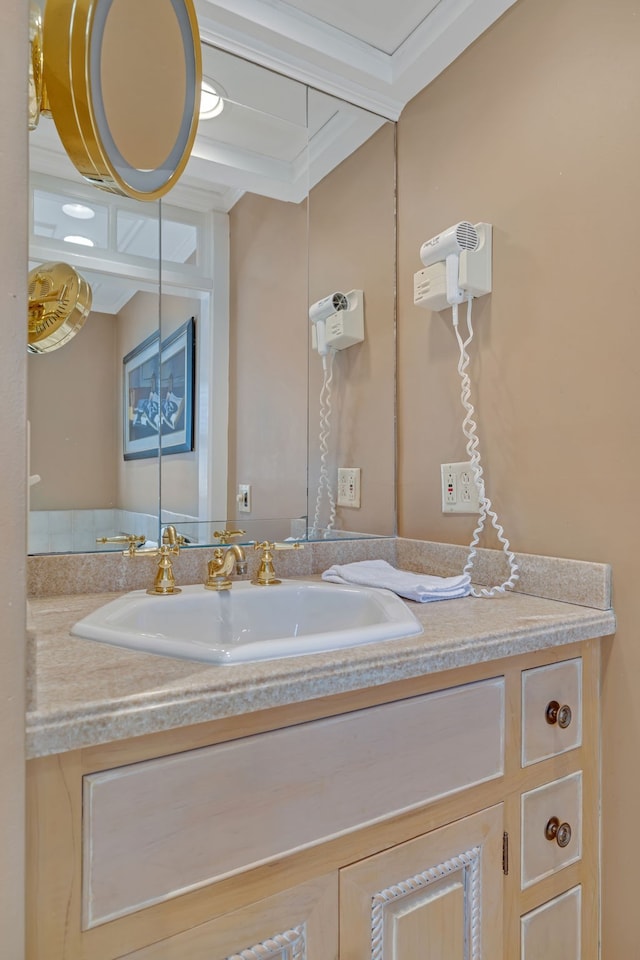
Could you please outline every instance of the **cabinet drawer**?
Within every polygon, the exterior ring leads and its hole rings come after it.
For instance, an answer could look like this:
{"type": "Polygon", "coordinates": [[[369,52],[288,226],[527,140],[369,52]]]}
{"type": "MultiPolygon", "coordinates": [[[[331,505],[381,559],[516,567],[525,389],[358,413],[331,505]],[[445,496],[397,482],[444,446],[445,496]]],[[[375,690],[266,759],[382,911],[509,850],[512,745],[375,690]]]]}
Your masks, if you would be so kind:
{"type": "Polygon", "coordinates": [[[521,918],[521,960],[581,960],[581,887],[577,886],[532,911],[521,918]]]}
{"type": "Polygon", "coordinates": [[[83,819],[83,924],[89,927],[290,853],[501,775],[504,759],[504,678],[497,678],[393,703],[86,776],[84,780],[83,819]]]}
{"type": "Polygon", "coordinates": [[[522,676],[522,767],[573,749],[581,744],[582,736],[582,660],[577,658],[559,663],[523,671],[522,676]]]}
{"type": "Polygon", "coordinates": [[[581,858],[582,800],[582,773],[578,772],[523,794],[521,802],[521,832],[522,840],[521,877],[523,889],[581,858]]]}

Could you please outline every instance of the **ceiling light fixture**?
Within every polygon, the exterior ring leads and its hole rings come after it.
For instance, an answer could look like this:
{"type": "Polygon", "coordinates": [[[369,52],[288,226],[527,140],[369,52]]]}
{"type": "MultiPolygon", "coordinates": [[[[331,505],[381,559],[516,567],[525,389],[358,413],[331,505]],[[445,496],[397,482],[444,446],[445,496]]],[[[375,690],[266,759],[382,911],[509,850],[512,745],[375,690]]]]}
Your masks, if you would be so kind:
{"type": "Polygon", "coordinates": [[[94,241],[89,238],[83,236],[77,235],[68,235],[64,237],[64,242],[72,243],[85,246],[92,247],[94,246],[94,241]]]}
{"type": "Polygon", "coordinates": [[[199,116],[200,120],[208,120],[220,115],[224,109],[226,93],[218,83],[207,78],[202,80],[199,116]]]}
{"type": "Polygon", "coordinates": [[[63,213],[75,219],[91,219],[95,217],[95,210],[81,203],[67,203],[63,204],[62,209],[63,213]]]}

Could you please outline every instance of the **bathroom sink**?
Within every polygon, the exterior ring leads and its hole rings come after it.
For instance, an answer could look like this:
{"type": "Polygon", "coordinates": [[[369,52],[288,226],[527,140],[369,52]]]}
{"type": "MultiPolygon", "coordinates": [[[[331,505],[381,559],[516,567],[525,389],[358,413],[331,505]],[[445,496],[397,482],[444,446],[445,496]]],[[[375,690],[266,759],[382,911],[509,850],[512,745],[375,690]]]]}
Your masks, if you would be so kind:
{"type": "Polygon", "coordinates": [[[402,600],[387,590],[327,583],[285,580],[279,585],[270,587],[256,586],[247,581],[236,582],[230,591],[213,592],[196,585],[183,587],[180,594],[169,596],[152,596],[139,589],[108,603],[75,624],[70,632],[76,636],[167,656],[221,664],[265,660],[338,649],[378,641],[413,636],[422,632],[421,625],[402,600]]]}

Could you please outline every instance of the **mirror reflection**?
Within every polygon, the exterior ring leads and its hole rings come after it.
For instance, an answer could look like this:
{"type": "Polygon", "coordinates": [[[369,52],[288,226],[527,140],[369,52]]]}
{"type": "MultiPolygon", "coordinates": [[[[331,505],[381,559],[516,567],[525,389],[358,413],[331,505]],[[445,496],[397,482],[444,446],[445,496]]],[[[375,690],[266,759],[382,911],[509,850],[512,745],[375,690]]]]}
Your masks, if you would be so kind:
{"type": "Polygon", "coordinates": [[[395,533],[394,458],[395,129],[392,123],[205,44],[202,70],[209,89],[193,152],[180,183],[161,201],[145,203],[103,193],[82,181],[64,155],[52,124],[43,120],[30,137],[32,220],[29,268],[48,260],[65,260],[91,284],[94,305],[84,327],[73,340],[52,354],[29,357],[30,499],[29,553],[122,549],[122,543],[96,544],[97,538],[136,535],[157,543],[160,525],[172,522],[193,545],[217,542],[220,530],[242,528],[244,540],[383,535],[395,533]],[[310,305],[335,291],[361,291],[364,338],[350,346],[339,346],[354,319],[350,309],[330,315],[332,346],[323,358],[309,314],[310,305]],[[358,471],[360,506],[354,503],[352,485],[338,482],[338,467],[358,471]],[[193,369],[187,370],[189,324],[193,333],[193,369]]]}

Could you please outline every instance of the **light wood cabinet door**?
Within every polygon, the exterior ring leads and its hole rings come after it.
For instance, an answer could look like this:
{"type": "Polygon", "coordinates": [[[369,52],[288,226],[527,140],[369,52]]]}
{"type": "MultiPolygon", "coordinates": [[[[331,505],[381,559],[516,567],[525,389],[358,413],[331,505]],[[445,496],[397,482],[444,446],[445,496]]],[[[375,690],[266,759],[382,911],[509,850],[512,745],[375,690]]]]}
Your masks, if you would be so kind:
{"type": "Polygon", "coordinates": [[[497,960],[503,956],[503,876],[502,868],[503,808],[500,804],[343,869],[340,878],[340,960],[361,960],[365,956],[375,960],[497,960]]]}
{"type": "Polygon", "coordinates": [[[527,914],[521,920],[521,960],[581,960],[581,887],[577,886],[527,914]]]}
{"type": "Polygon", "coordinates": [[[338,960],[338,877],[334,874],[314,880],[260,901],[128,954],[120,960],[338,960]]]}

